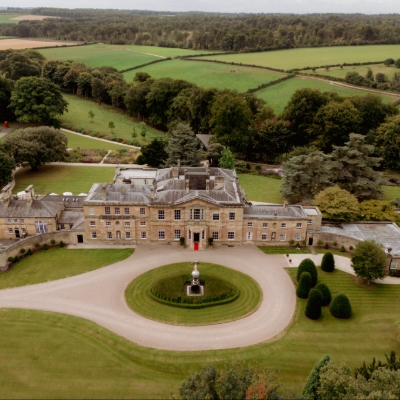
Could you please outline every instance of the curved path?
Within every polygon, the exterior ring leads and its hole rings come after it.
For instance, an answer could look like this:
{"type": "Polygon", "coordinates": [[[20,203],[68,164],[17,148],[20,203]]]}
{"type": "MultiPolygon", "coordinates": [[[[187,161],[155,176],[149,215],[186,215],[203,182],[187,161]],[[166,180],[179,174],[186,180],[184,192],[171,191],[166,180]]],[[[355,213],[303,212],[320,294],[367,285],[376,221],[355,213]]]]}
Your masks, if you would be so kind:
{"type": "Polygon", "coordinates": [[[221,247],[201,252],[194,252],[172,246],[138,246],[134,254],[124,261],[84,274],[56,281],[0,291],[0,308],[21,308],[50,311],[69,314],[90,320],[140,345],[158,349],[188,351],[234,348],[252,345],[272,338],[284,330],[290,322],[295,311],[296,299],[293,283],[284,269],[287,265],[286,257],[282,255],[266,255],[255,246],[248,245],[231,248],[221,247]],[[258,282],[263,292],[263,300],[258,310],[252,314],[240,320],[222,324],[194,327],[169,325],[147,319],[136,314],[127,306],[124,297],[125,288],[133,279],[147,271],[166,264],[194,260],[217,263],[246,273],[258,282]]]}

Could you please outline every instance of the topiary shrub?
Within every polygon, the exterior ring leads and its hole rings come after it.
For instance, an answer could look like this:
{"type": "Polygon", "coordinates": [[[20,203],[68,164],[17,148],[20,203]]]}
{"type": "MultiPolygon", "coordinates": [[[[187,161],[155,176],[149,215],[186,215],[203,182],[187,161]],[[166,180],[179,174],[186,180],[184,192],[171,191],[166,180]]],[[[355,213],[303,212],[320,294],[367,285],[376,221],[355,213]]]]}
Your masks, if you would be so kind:
{"type": "Polygon", "coordinates": [[[300,263],[300,264],[298,268],[296,280],[299,282],[302,272],[309,272],[311,276],[311,286],[309,287],[313,287],[316,285],[318,278],[318,273],[316,267],[314,263],[311,259],[307,258],[300,263]]]}
{"type": "Polygon", "coordinates": [[[207,241],[208,241],[208,245],[210,246],[214,245],[213,244],[214,239],[211,237],[209,237],[207,241]]]}
{"type": "Polygon", "coordinates": [[[61,248],[65,247],[65,245],[61,240],[59,246],[61,248]]]}
{"type": "Polygon", "coordinates": [[[19,258],[17,255],[14,259],[14,263],[15,263],[19,262],[19,258]]]}
{"type": "Polygon", "coordinates": [[[318,240],[317,243],[318,246],[320,246],[324,243],[320,240],[318,240]]]}
{"type": "Polygon", "coordinates": [[[14,257],[8,257],[8,262],[13,263],[14,261],[14,257]]]}
{"type": "Polygon", "coordinates": [[[294,245],[295,241],[293,239],[289,241],[289,243],[290,245],[294,245]]]}
{"type": "Polygon", "coordinates": [[[38,247],[39,249],[40,245],[39,243],[35,243],[34,245],[37,249],[38,247]]]}
{"type": "Polygon", "coordinates": [[[324,249],[329,249],[329,245],[327,242],[324,247],[324,249]]]}
{"type": "Polygon", "coordinates": [[[335,267],[335,263],[333,254],[330,252],[326,252],[328,253],[325,253],[322,259],[321,266],[321,270],[325,272],[333,272],[335,267]]]}
{"type": "Polygon", "coordinates": [[[54,239],[53,238],[50,242],[52,246],[53,245],[56,243],[54,239]]]}
{"type": "Polygon", "coordinates": [[[309,272],[303,272],[301,275],[299,282],[297,286],[296,293],[297,297],[301,298],[302,299],[306,299],[308,298],[311,287],[311,276],[309,272]]]}
{"type": "Polygon", "coordinates": [[[27,251],[23,248],[21,248],[20,251],[21,254],[23,254],[27,251]]]}
{"type": "Polygon", "coordinates": [[[328,287],[323,283],[319,283],[315,288],[315,289],[320,291],[322,296],[322,299],[321,306],[326,306],[330,304],[331,300],[331,293],[328,287]]]}
{"type": "Polygon", "coordinates": [[[49,246],[46,244],[44,244],[42,248],[44,249],[42,250],[46,250],[45,251],[49,249],[49,246]]]}
{"type": "Polygon", "coordinates": [[[353,250],[353,246],[350,245],[349,248],[350,252],[351,251],[353,250]]]}
{"type": "Polygon", "coordinates": [[[32,250],[29,248],[27,254],[29,256],[33,254],[32,250]]]}
{"type": "Polygon", "coordinates": [[[312,289],[309,294],[309,296],[308,301],[306,306],[305,315],[309,318],[313,320],[316,320],[320,318],[321,314],[322,295],[320,291],[316,289],[312,289]]]}
{"type": "Polygon", "coordinates": [[[342,245],[339,251],[341,252],[345,252],[345,247],[342,245]]]}
{"type": "Polygon", "coordinates": [[[334,298],[330,307],[330,311],[333,316],[337,318],[346,319],[350,318],[352,314],[352,310],[350,302],[347,296],[343,294],[340,294],[334,298]]]}

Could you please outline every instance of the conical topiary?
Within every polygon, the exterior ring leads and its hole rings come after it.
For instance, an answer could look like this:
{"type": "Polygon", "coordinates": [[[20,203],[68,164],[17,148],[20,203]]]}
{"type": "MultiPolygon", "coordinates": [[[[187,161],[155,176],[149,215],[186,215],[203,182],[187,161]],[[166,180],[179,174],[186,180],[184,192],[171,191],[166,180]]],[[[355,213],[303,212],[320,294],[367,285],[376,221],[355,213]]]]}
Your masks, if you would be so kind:
{"type": "Polygon", "coordinates": [[[309,296],[308,301],[306,306],[305,315],[309,318],[313,320],[315,320],[319,319],[321,315],[321,311],[322,295],[320,291],[316,289],[312,289],[309,294],[309,296]]]}
{"type": "Polygon", "coordinates": [[[315,289],[320,291],[322,296],[322,301],[321,305],[324,306],[328,306],[331,301],[331,293],[328,287],[323,283],[319,283],[315,288],[315,289]]]}
{"type": "Polygon", "coordinates": [[[301,298],[302,299],[307,299],[311,288],[311,276],[309,272],[303,272],[301,275],[299,282],[297,286],[296,293],[297,297],[301,298]]]}
{"type": "Polygon", "coordinates": [[[324,254],[321,265],[321,270],[325,272],[333,272],[335,267],[335,263],[333,255],[331,252],[328,252],[324,254]]]}
{"type": "Polygon", "coordinates": [[[311,287],[313,287],[316,285],[318,278],[318,273],[316,267],[314,263],[311,259],[307,258],[300,263],[297,273],[297,282],[299,282],[302,272],[306,272],[310,273],[311,277],[311,287]]]}
{"type": "Polygon", "coordinates": [[[340,294],[334,298],[330,307],[330,311],[333,316],[337,318],[346,319],[350,318],[352,314],[352,310],[350,302],[347,296],[343,294],[340,294]]]}

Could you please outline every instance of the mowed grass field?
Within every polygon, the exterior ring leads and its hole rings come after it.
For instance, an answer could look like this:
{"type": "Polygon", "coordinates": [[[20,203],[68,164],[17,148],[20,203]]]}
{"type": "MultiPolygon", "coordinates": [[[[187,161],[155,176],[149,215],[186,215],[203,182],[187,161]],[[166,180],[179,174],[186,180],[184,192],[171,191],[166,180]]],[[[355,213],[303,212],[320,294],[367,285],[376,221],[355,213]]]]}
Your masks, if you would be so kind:
{"type": "Polygon", "coordinates": [[[400,69],[393,66],[386,66],[383,64],[372,64],[374,65],[351,66],[345,66],[341,69],[340,67],[332,67],[327,71],[324,69],[318,69],[314,72],[308,70],[304,72],[313,73],[321,75],[325,75],[335,77],[344,78],[348,72],[357,72],[361,75],[365,77],[369,68],[371,69],[374,75],[378,73],[384,73],[388,79],[392,79],[395,72],[400,72],[400,69]]]}
{"type": "Polygon", "coordinates": [[[62,123],[79,127],[96,132],[100,132],[106,134],[111,135],[111,131],[108,126],[110,121],[114,121],[115,129],[113,129],[116,136],[127,140],[132,140],[131,134],[134,126],[137,134],[136,140],[142,144],[147,144],[157,137],[165,137],[165,134],[147,125],[146,139],[141,138],[140,131],[139,122],[120,110],[104,104],[100,105],[93,101],[86,100],[77,96],[64,94],[65,100],[69,103],[68,108],[68,112],[63,115],[60,119],[62,123]],[[87,115],[91,109],[95,115],[92,123],[87,115]]]}
{"type": "Polygon", "coordinates": [[[80,47],[68,48],[61,48],[43,49],[38,51],[44,55],[47,59],[64,61],[69,60],[80,62],[92,67],[111,66],[119,70],[123,70],[153,61],[168,57],[172,57],[195,54],[195,50],[178,49],[147,46],[136,46],[112,45],[99,43],[80,47]]]}
{"type": "Polygon", "coordinates": [[[400,54],[400,45],[373,45],[369,46],[346,46],[293,49],[254,53],[246,53],[203,57],[212,60],[218,60],[228,62],[232,62],[271,67],[285,70],[334,64],[352,63],[361,62],[374,61],[379,62],[389,58],[398,59],[397,54],[400,54]]]}
{"type": "Polygon", "coordinates": [[[14,13],[1,13],[0,11],[0,24],[8,23],[13,24],[18,24],[19,22],[19,20],[13,20],[13,18],[21,17],[24,14],[14,13]]]}
{"type": "Polygon", "coordinates": [[[19,262],[10,270],[6,273],[0,274],[0,289],[22,286],[56,280],[73,276],[94,270],[105,266],[110,265],[125,259],[133,254],[134,249],[100,249],[78,250],[69,250],[65,248],[53,248],[28,256],[19,262]]]}
{"type": "Polygon", "coordinates": [[[125,80],[130,83],[137,72],[142,71],[146,72],[156,79],[168,77],[175,79],[182,79],[194,83],[200,87],[208,88],[213,87],[220,89],[235,89],[241,92],[245,92],[250,88],[258,87],[260,84],[267,83],[285,76],[285,74],[256,68],[242,67],[213,63],[177,60],[172,60],[147,66],[140,69],[134,70],[124,73],[125,80]]]}
{"type": "MultiPolygon", "coordinates": [[[[323,307],[322,318],[318,321],[309,320],[304,315],[306,300],[298,300],[292,323],[282,335],[275,340],[244,348],[195,352],[183,352],[163,351],[138,346],[89,321],[67,315],[16,309],[11,310],[3,309],[0,313],[0,345],[2,373],[0,379],[2,397],[27,398],[169,398],[171,389],[176,393],[182,379],[206,365],[221,365],[228,361],[241,360],[250,364],[279,370],[278,377],[283,387],[291,388],[300,393],[312,366],[327,353],[338,363],[345,362],[353,368],[362,365],[363,361],[371,362],[374,357],[381,360],[392,350],[399,352],[398,304],[400,300],[400,291],[398,285],[379,285],[373,284],[369,287],[358,286],[355,277],[340,271],[325,273],[319,269],[319,281],[327,285],[334,296],[344,292],[349,297],[353,310],[353,316],[348,320],[339,320],[332,317],[327,307],[323,307]]],[[[297,269],[287,270],[291,277],[295,277],[297,269]]]]}
{"type": "MultiPolygon", "coordinates": [[[[334,92],[344,97],[357,96],[366,96],[369,92],[332,84],[322,81],[306,78],[295,77],[262,90],[255,92],[256,96],[264,100],[274,109],[276,113],[281,113],[296,90],[303,88],[307,88],[318,89],[322,92],[334,92]]],[[[399,97],[387,95],[380,95],[385,103],[393,103],[399,97]]]]}
{"type": "Polygon", "coordinates": [[[71,192],[75,195],[88,192],[94,183],[100,183],[111,182],[115,174],[115,167],[91,166],[78,166],[56,165],[46,165],[41,167],[37,171],[33,171],[29,168],[23,168],[18,170],[15,174],[15,178],[16,184],[14,190],[14,194],[21,191],[25,190],[30,184],[34,185],[35,194],[45,195],[51,193],[61,194],[64,192],[71,192]]]}

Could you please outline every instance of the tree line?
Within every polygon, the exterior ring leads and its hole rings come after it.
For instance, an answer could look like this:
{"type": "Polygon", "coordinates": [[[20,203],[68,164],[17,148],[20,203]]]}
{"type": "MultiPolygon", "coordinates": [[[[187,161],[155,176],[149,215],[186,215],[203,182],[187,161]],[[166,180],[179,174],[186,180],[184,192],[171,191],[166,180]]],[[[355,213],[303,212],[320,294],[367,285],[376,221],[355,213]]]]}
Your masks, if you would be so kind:
{"type": "Polygon", "coordinates": [[[60,17],[56,20],[50,19],[39,21],[22,21],[18,24],[0,24],[0,35],[68,40],[93,41],[115,44],[130,44],[238,52],[324,46],[378,44],[393,44],[400,43],[400,22],[396,14],[383,15],[341,14],[282,15],[274,14],[227,14],[205,13],[170,13],[166,12],[103,10],[36,8],[32,12],[39,15],[60,17]]]}

